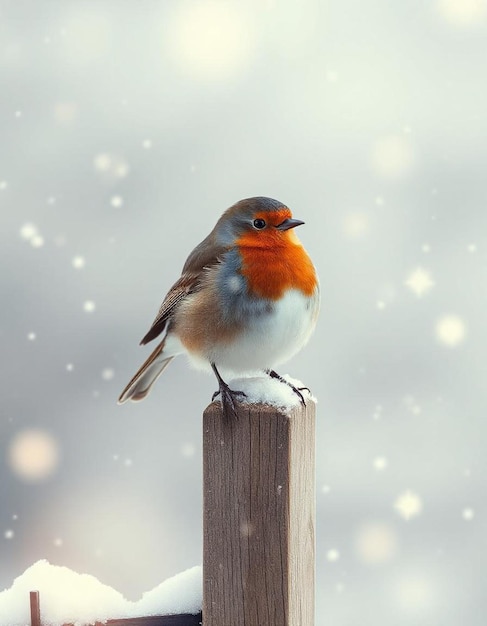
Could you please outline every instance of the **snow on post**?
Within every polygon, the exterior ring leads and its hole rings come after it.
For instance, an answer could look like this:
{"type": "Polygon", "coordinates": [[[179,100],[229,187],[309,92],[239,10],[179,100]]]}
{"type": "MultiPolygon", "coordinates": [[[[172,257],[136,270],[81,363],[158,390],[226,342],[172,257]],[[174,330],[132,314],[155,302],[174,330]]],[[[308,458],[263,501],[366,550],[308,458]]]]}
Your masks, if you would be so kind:
{"type": "Polygon", "coordinates": [[[245,391],[249,404],[240,404],[237,419],[229,419],[222,414],[221,404],[213,402],[204,412],[203,433],[204,496],[203,531],[203,626],[225,626],[244,623],[249,626],[314,626],[315,486],[315,404],[312,398],[306,397],[306,408],[302,406],[293,391],[278,381],[253,382],[240,380],[230,382],[231,388],[245,391]]]}

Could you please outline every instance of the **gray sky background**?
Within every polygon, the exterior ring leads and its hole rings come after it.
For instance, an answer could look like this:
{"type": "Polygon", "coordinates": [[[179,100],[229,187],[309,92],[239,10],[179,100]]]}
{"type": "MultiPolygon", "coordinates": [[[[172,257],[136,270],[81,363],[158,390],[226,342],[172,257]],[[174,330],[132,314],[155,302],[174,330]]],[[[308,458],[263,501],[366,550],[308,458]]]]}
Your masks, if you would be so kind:
{"type": "Polygon", "coordinates": [[[0,2],[0,249],[2,372],[0,427],[0,590],[39,558],[95,575],[133,600],[169,576],[201,562],[201,414],[216,386],[213,378],[189,368],[183,358],[172,364],[144,403],[116,406],[118,394],[149,351],[137,346],[191,249],[209,232],[222,211],[242,197],[264,195],[279,198],[307,223],[298,232],[318,268],[322,285],[322,313],[312,343],[281,370],[305,381],[319,398],[317,438],[317,624],[380,626],[485,624],[486,479],[485,415],[486,119],[487,4],[486,0],[293,2],[51,1],[4,0],[0,2]]]}

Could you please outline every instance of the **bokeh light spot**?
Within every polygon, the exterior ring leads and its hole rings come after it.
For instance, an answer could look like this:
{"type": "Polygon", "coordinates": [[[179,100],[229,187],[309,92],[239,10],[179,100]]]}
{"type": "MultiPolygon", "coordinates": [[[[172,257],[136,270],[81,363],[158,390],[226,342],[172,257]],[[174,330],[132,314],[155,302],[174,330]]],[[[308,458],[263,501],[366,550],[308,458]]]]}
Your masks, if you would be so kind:
{"type": "Polygon", "coordinates": [[[466,334],[466,327],[464,322],[458,315],[445,315],[438,320],[435,328],[436,336],[439,342],[448,347],[456,347],[464,341],[466,334]]]}
{"type": "Polygon", "coordinates": [[[360,211],[356,211],[347,214],[344,219],[343,224],[343,229],[346,237],[352,240],[357,240],[363,238],[367,234],[369,227],[369,219],[367,213],[360,211]]]}
{"type": "Polygon", "coordinates": [[[335,562],[339,560],[340,558],[340,552],[336,549],[329,549],[326,554],[326,557],[329,562],[335,562]]]}
{"type": "Polygon", "coordinates": [[[10,468],[18,477],[27,482],[39,482],[49,477],[56,469],[59,463],[59,447],[57,442],[52,435],[42,430],[32,429],[28,429],[18,433],[11,442],[8,452],[8,460],[10,468]]]}
{"type": "Polygon", "coordinates": [[[130,166],[124,157],[116,154],[106,153],[98,153],[93,160],[93,165],[96,172],[97,172],[101,179],[108,183],[114,184],[120,179],[125,178],[128,174],[130,170],[130,166]]]}
{"type": "Polygon", "coordinates": [[[435,607],[439,600],[438,593],[434,579],[424,574],[416,573],[418,574],[403,574],[395,581],[393,595],[400,608],[406,612],[414,613],[427,611],[435,607]]]}
{"type": "Polygon", "coordinates": [[[382,178],[394,180],[404,178],[412,171],[415,161],[415,154],[412,142],[408,136],[396,135],[388,135],[377,140],[372,149],[371,156],[371,162],[372,168],[376,174],[382,178]]]}
{"type": "Polygon", "coordinates": [[[418,267],[410,274],[404,284],[418,297],[420,297],[429,292],[435,284],[430,272],[420,267],[418,267]]]}
{"type": "Polygon", "coordinates": [[[115,373],[113,369],[107,367],[102,370],[101,375],[101,376],[103,380],[108,381],[113,379],[115,375],[115,373]]]}
{"type": "Polygon", "coordinates": [[[470,521],[474,518],[475,514],[474,510],[471,508],[465,508],[462,512],[462,516],[466,521],[470,521]]]}
{"type": "Polygon", "coordinates": [[[487,0],[439,0],[437,7],[440,16],[452,25],[460,27],[469,27],[475,25],[484,20],[487,15],[487,0]]]}
{"type": "Polygon", "coordinates": [[[250,60],[254,48],[252,33],[246,15],[237,4],[211,1],[206,1],[183,6],[174,14],[171,26],[170,46],[175,60],[183,69],[199,78],[208,79],[221,79],[242,71],[250,60]]]}
{"type": "Polygon", "coordinates": [[[422,512],[423,506],[421,498],[414,492],[409,489],[398,496],[395,501],[394,506],[395,509],[401,517],[408,521],[414,517],[418,516],[422,512]]]}
{"type": "Polygon", "coordinates": [[[355,544],[357,553],[360,559],[364,562],[372,565],[384,563],[392,559],[397,552],[397,536],[393,528],[388,524],[380,522],[369,522],[360,527],[356,536],[355,544]]]}
{"type": "Polygon", "coordinates": [[[76,269],[81,269],[85,266],[86,262],[84,257],[82,256],[74,256],[72,260],[72,266],[76,269]]]}
{"type": "Polygon", "coordinates": [[[83,303],[83,310],[88,313],[92,313],[96,310],[96,306],[95,302],[91,300],[88,300],[83,303]]]}

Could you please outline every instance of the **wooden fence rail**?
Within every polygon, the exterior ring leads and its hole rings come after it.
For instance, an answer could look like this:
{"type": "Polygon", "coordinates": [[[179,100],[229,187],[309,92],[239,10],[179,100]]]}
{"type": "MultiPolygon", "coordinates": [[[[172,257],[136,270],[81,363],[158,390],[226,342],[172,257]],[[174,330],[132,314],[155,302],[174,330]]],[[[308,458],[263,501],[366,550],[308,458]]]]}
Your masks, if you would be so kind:
{"type": "MultiPolygon", "coordinates": [[[[106,622],[97,622],[92,626],[201,626],[202,622],[202,613],[196,614],[186,614],[159,616],[144,616],[135,618],[111,619],[106,622]]],[[[30,591],[30,597],[31,619],[31,626],[42,626],[41,618],[40,599],[40,595],[38,591],[30,591]]],[[[63,626],[72,626],[72,624],[66,624],[63,626]]]]}

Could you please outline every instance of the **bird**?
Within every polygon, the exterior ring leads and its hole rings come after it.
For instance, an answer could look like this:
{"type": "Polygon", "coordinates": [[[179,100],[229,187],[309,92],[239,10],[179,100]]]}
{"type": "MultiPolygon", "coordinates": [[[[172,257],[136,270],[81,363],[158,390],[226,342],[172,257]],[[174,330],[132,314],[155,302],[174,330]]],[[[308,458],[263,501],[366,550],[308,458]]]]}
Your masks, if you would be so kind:
{"type": "Polygon", "coordinates": [[[290,359],[307,343],[316,325],[320,304],[320,292],[318,276],[314,265],[293,229],[305,223],[293,217],[290,208],[276,199],[260,196],[239,200],[223,213],[210,233],[188,256],[180,277],[168,291],[151,326],[140,342],[144,346],[159,336],[161,340],[121,393],[118,403],[141,400],[146,397],[155,382],[176,356],[186,354],[195,365],[214,371],[219,389],[213,394],[212,401],[219,395],[225,417],[237,416],[239,402],[246,395],[242,391],[231,389],[222,375],[260,372],[291,387],[305,406],[304,388],[297,388],[273,369],[290,359]]]}

